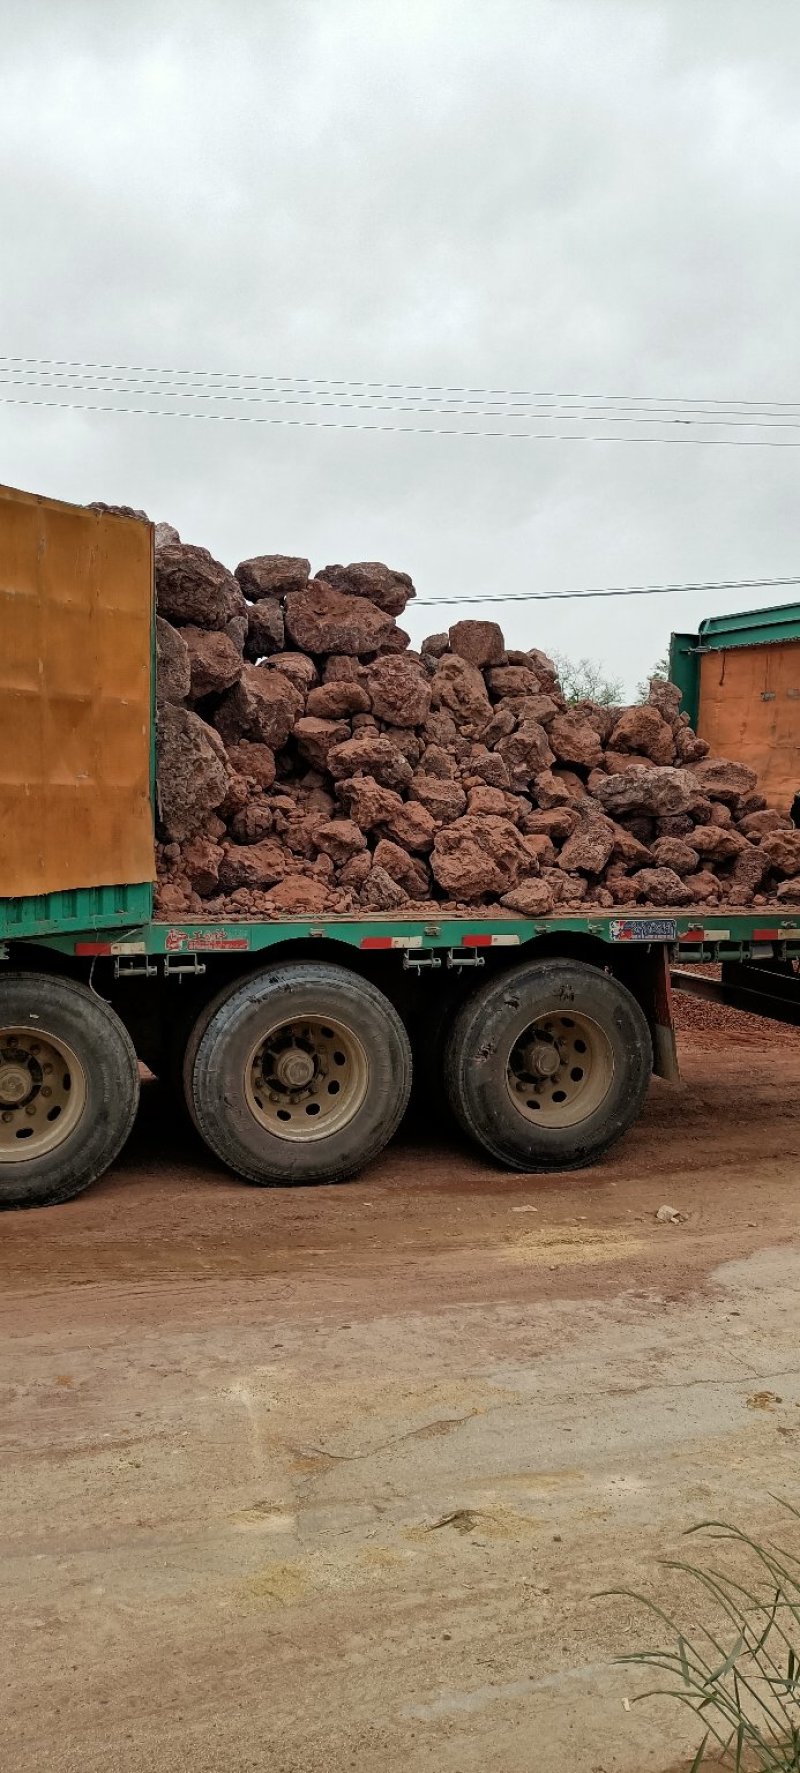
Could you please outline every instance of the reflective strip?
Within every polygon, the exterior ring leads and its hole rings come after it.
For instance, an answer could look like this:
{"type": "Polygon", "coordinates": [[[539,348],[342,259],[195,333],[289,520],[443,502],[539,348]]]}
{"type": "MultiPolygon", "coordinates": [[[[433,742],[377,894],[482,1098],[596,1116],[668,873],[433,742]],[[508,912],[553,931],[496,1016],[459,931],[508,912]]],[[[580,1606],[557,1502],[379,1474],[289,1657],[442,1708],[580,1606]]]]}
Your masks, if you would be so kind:
{"type": "Polygon", "coordinates": [[[502,934],[496,935],[485,933],[472,933],[461,936],[461,946],[472,947],[503,946],[519,945],[520,938],[518,934],[502,934]]]}
{"type": "Polygon", "coordinates": [[[404,934],[399,936],[385,937],[367,937],[362,939],[359,944],[360,948],[372,950],[379,949],[384,950],[414,948],[421,947],[423,939],[420,934],[404,934]]]}
{"type": "Polygon", "coordinates": [[[87,942],[81,943],[79,942],[75,944],[74,951],[75,955],[87,957],[92,956],[101,956],[110,955],[112,951],[110,942],[87,942]]]}

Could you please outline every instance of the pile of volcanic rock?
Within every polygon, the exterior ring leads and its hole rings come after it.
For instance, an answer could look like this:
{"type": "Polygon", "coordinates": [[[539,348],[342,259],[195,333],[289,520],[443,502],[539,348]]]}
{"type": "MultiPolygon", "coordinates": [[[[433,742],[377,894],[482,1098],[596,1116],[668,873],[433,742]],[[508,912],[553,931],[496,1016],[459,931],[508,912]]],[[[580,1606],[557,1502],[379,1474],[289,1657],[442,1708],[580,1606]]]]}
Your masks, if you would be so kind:
{"type": "Polygon", "coordinates": [[[480,905],[527,916],[597,907],[751,906],[774,900],[800,904],[800,832],[764,802],[752,769],[712,757],[679,710],[679,691],[655,679],[646,704],[623,709],[565,702],[553,664],[541,650],[509,650],[496,623],[464,620],[413,649],[397,621],[415,590],[408,576],[377,563],[329,566],[313,579],[305,559],[268,555],[241,562],[233,575],[201,547],[183,544],[170,525],[156,526],[158,674],[158,911],[161,916],[264,917],[462,912],[480,905]]]}

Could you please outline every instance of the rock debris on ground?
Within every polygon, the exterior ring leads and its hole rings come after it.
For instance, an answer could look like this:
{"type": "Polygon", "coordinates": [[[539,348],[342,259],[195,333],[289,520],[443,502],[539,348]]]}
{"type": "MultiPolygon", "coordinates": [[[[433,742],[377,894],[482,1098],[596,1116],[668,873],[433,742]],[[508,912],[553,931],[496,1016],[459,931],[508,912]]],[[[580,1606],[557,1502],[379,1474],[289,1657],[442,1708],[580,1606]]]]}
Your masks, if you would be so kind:
{"type": "Polygon", "coordinates": [[[800,833],[760,794],[756,774],[742,763],[712,757],[681,711],[679,689],[656,678],[645,704],[625,708],[566,702],[552,661],[540,649],[510,649],[493,621],[465,620],[427,638],[416,652],[398,621],[415,592],[409,575],[374,562],[326,566],[312,578],[309,560],[274,554],[244,560],[231,573],[204,548],[182,542],[170,524],[155,527],[158,671],[158,779],[157,910],[161,916],[260,917],[464,912],[479,907],[529,917],[591,908],[800,905],[800,833]]]}

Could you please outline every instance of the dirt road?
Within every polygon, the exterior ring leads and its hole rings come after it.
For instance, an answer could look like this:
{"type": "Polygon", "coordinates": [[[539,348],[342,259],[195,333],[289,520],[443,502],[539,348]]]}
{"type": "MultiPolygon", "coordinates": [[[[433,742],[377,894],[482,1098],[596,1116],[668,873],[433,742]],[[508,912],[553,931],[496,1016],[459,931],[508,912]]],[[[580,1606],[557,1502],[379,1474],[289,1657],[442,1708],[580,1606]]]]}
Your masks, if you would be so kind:
{"type": "Polygon", "coordinates": [[[500,1174],[452,1136],[433,1149],[413,1127],[358,1183],[296,1193],[237,1186],[190,1145],[156,1086],[147,1089],[134,1142],[115,1174],[70,1206],[2,1220],[2,1595],[6,1736],[17,1773],[244,1773],[568,1773],[642,1773],[677,1764],[693,1733],[676,1710],[624,1705],[637,1682],[611,1658],[654,1637],[631,1603],[591,1597],[612,1584],[662,1591],[655,1562],[695,1520],[724,1513],[757,1530],[779,1518],[770,1491],[798,1499],[800,1360],[797,1354],[800,1040],[780,1028],[762,1045],[747,1025],[685,1033],[683,1086],[654,1084],[644,1121],[596,1171],[544,1180],[500,1174]],[[680,1225],[655,1221],[665,1202],[687,1215],[680,1225]]]}

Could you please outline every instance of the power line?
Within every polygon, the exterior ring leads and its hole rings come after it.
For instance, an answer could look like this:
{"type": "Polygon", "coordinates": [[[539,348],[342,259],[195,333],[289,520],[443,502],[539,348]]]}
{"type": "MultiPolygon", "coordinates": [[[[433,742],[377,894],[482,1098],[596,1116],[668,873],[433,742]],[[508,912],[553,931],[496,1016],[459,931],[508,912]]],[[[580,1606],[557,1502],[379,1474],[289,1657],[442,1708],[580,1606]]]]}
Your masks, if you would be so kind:
{"type": "Polygon", "coordinates": [[[39,400],[0,396],[0,404],[7,406],[164,418],[174,420],[198,420],[228,423],[246,423],[272,427],[338,430],[362,432],[464,437],[495,440],[566,441],[576,443],[606,443],[636,445],[793,449],[800,448],[800,440],[750,439],[707,437],[639,437],[569,433],[471,429],[453,427],[421,426],[275,417],[184,410],[180,411],[79,402],[39,400]]]}
{"type": "Polygon", "coordinates": [[[416,599],[413,608],[514,602],[551,601],[662,595],[686,592],[774,588],[800,585],[800,575],[794,576],[715,581],[679,582],[633,586],[599,587],[548,593],[528,592],[474,596],[416,599]]]}
{"type": "MultiPolygon", "coordinates": [[[[132,398],[149,395],[163,400],[182,399],[223,404],[252,404],[330,410],[480,418],[501,418],[514,423],[530,417],[549,418],[545,408],[530,410],[493,408],[487,409],[464,408],[442,405],[406,407],[396,402],[378,403],[375,398],[363,404],[348,398],[297,398],[295,394],[242,392],[205,388],[201,391],[180,385],[164,388],[153,385],[129,383],[123,386],[121,377],[109,383],[87,382],[74,376],[71,381],[47,380],[38,375],[36,379],[18,380],[0,369],[0,387],[85,393],[105,393],[132,398]]],[[[800,429],[800,418],[790,419],[769,415],[759,418],[714,412],[688,413],[679,415],[642,410],[610,412],[594,409],[583,411],[553,408],[552,417],[571,422],[591,421],[612,424],[628,424],[737,429],[745,428],[800,429]]]]}
{"type": "Polygon", "coordinates": [[[38,365],[59,369],[91,370],[162,377],[191,376],[238,381],[255,380],[294,387],[298,384],[328,388],[372,389],[406,393],[458,395],[487,399],[538,401],[545,400],[585,400],[607,402],[621,401],[626,402],[641,401],[661,405],[723,405],[790,408],[800,408],[800,401],[703,396],[698,397],[592,393],[565,394],[554,390],[541,391],[498,389],[460,385],[374,381],[303,376],[286,377],[264,372],[233,372],[181,367],[170,368],[95,362],[88,360],[63,360],[41,357],[25,357],[0,354],[0,362],[15,365],[38,365]]]}

